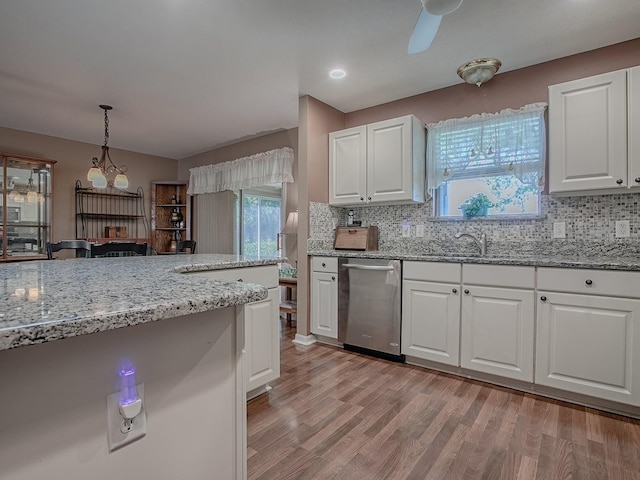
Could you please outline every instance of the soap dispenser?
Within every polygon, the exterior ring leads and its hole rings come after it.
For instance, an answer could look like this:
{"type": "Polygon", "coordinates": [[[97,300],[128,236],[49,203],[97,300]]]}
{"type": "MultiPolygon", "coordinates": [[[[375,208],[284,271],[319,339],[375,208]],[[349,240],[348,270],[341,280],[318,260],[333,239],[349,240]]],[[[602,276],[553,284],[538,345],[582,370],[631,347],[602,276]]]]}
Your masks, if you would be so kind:
{"type": "Polygon", "coordinates": [[[351,208],[348,213],[348,217],[347,224],[349,226],[353,226],[354,224],[354,212],[351,208]]]}

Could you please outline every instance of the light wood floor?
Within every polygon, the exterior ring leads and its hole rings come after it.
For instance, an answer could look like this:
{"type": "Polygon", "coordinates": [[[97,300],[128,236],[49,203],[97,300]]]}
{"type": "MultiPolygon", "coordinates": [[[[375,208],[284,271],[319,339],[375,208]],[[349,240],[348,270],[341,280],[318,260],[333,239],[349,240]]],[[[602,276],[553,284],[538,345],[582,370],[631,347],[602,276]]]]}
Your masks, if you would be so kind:
{"type": "Polygon", "coordinates": [[[342,479],[386,480],[391,479],[519,479],[640,480],[640,421],[630,419],[423,369],[370,358],[325,345],[300,346],[292,343],[295,330],[283,327],[281,376],[271,392],[251,401],[248,406],[248,479],[342,479]]]}

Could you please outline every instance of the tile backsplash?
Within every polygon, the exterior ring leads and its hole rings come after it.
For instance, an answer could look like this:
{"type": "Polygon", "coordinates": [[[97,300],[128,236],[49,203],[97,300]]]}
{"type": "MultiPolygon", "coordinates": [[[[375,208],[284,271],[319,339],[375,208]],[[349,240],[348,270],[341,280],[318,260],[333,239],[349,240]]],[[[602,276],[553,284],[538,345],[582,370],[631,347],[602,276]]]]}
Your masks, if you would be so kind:
{"type": "MultiPolygon", "coordinates": [[[[431,200],[421,205],[374,206],[354,207],[355,218],[362,221],[363,226],[378,225],[380,249],[439,254],[473,252],[476,246],[470,241],[453,239],[456,232],[481,231],[487,235],[488,253],[522,253],[584,255],[640,255],[640,193],[627,194],[557,197],[546,195],[541,196],[541,214],[535,218],[516,217],[505,219],[442,220],[433,217],[431,200]],[[615,222],[619,220],[628,220],[630,224],[630,238],[615,238],[615,222]],[[553,239],[553,222],[566,222],[566,239],[553,239]],[[402,237],[402,222],[409,222],[411,237],[402,237]],[[424,238],[415,237],[416,225],[424,225],[424,238]]],[[[308,249],[331,249],[335,226],[346,224],[349,208],[334,207],[321,203],[310,203],[310,235],[308,243],[308,249]]]]}

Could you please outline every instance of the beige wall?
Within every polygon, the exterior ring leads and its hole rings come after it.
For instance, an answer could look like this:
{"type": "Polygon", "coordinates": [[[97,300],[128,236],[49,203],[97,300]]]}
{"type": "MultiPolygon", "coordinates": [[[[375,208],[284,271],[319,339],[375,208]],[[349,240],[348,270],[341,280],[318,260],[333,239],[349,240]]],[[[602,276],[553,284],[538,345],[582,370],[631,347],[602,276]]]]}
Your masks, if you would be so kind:
{"type": "MultiPolygon", "coordinates": [[[[299,175],[297,155],[298,147],[298,128],[287,129],[232,144],[179,160],[179,179],[189,181],[189,169],[200,166],[220,163],[250,156],[262,152],[285,147],[291,147],[294,152],[293,176],[295,181],[286,185],[285,194],[285,210],[283,218],[283,223],[286,219],[288,214],[298,208],[298,179],[299,175]]],[[[284,255],[293,262],[297,259],[297,243],[294,238],[286,238],[284,242],[287,246],[284,255]]],[[[194,224],[194,231],[197,231],[198,226],[194,224]]]]}
{"type": "MultiPolygon", "coordinates": [[[[75,183],[79,178],[84,186],[90,185],[85,176],[93,158],[100,156],[102,143],[90,144],[22,131],[0,127],[0,151],[38,157],[57,161],[54,167],[53,192],[53,241],[75,238],[75,183]]],[[[178,164],[177,160],[110,148],[111,159],[117,164],[126,164],[128,168],[127,175],[130,182],[129,190],[134,191],[139,187],[143,188],[145,196],[146,210],[149,220],[150,216],[151,181],[176,180],[178,173],[178,164]]]]}
{"type": "Polygon", "coordinates": [[[640,38],[627,42],[505,73],[499,73],[490,81],[480,87],[463,83],[457,85],[346,114],[345,121],[346,128],[365,124],[413,113],[425,123],[431,123],[446,119],[463,117],[482,112],[490,113],[499,111],[505,108],[516,108],[531,103],[548,101],[548,86],[575,79],[634,66],[640,64],[640,38]]]}
{"type": "MultiPolygon", "coordinates": [[[[345,128],[343,113],[309,96],[300,98],[299,107],[299,139],[298,158],[300,175],[299,188],[299,217],[298,236],[300,244],[300,252],[306,251],[306,242],[309,231],[309,202],[328,202],[328,133],[345,128]]],[[[306,336],[310,334],[309,321],[309,288],[310,268],[308,256],[300,254],[298,265],[298,308],[297,335],[306,336]]]]}

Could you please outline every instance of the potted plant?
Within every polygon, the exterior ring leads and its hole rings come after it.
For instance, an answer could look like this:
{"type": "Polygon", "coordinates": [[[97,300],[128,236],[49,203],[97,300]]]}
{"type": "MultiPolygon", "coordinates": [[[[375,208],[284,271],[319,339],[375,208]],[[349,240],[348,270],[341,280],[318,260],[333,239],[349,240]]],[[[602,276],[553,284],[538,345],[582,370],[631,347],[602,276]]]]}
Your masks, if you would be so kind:
{"type": "Polygon", "coordinates": [[[489,208],[496,206],[493,202],[490,201],[486,194],[482,193],[478,193],[478,194],[467,199],[459,208],[462,211],[463,217],[468,218],[483,216],[487,216],[489,208]]]}

